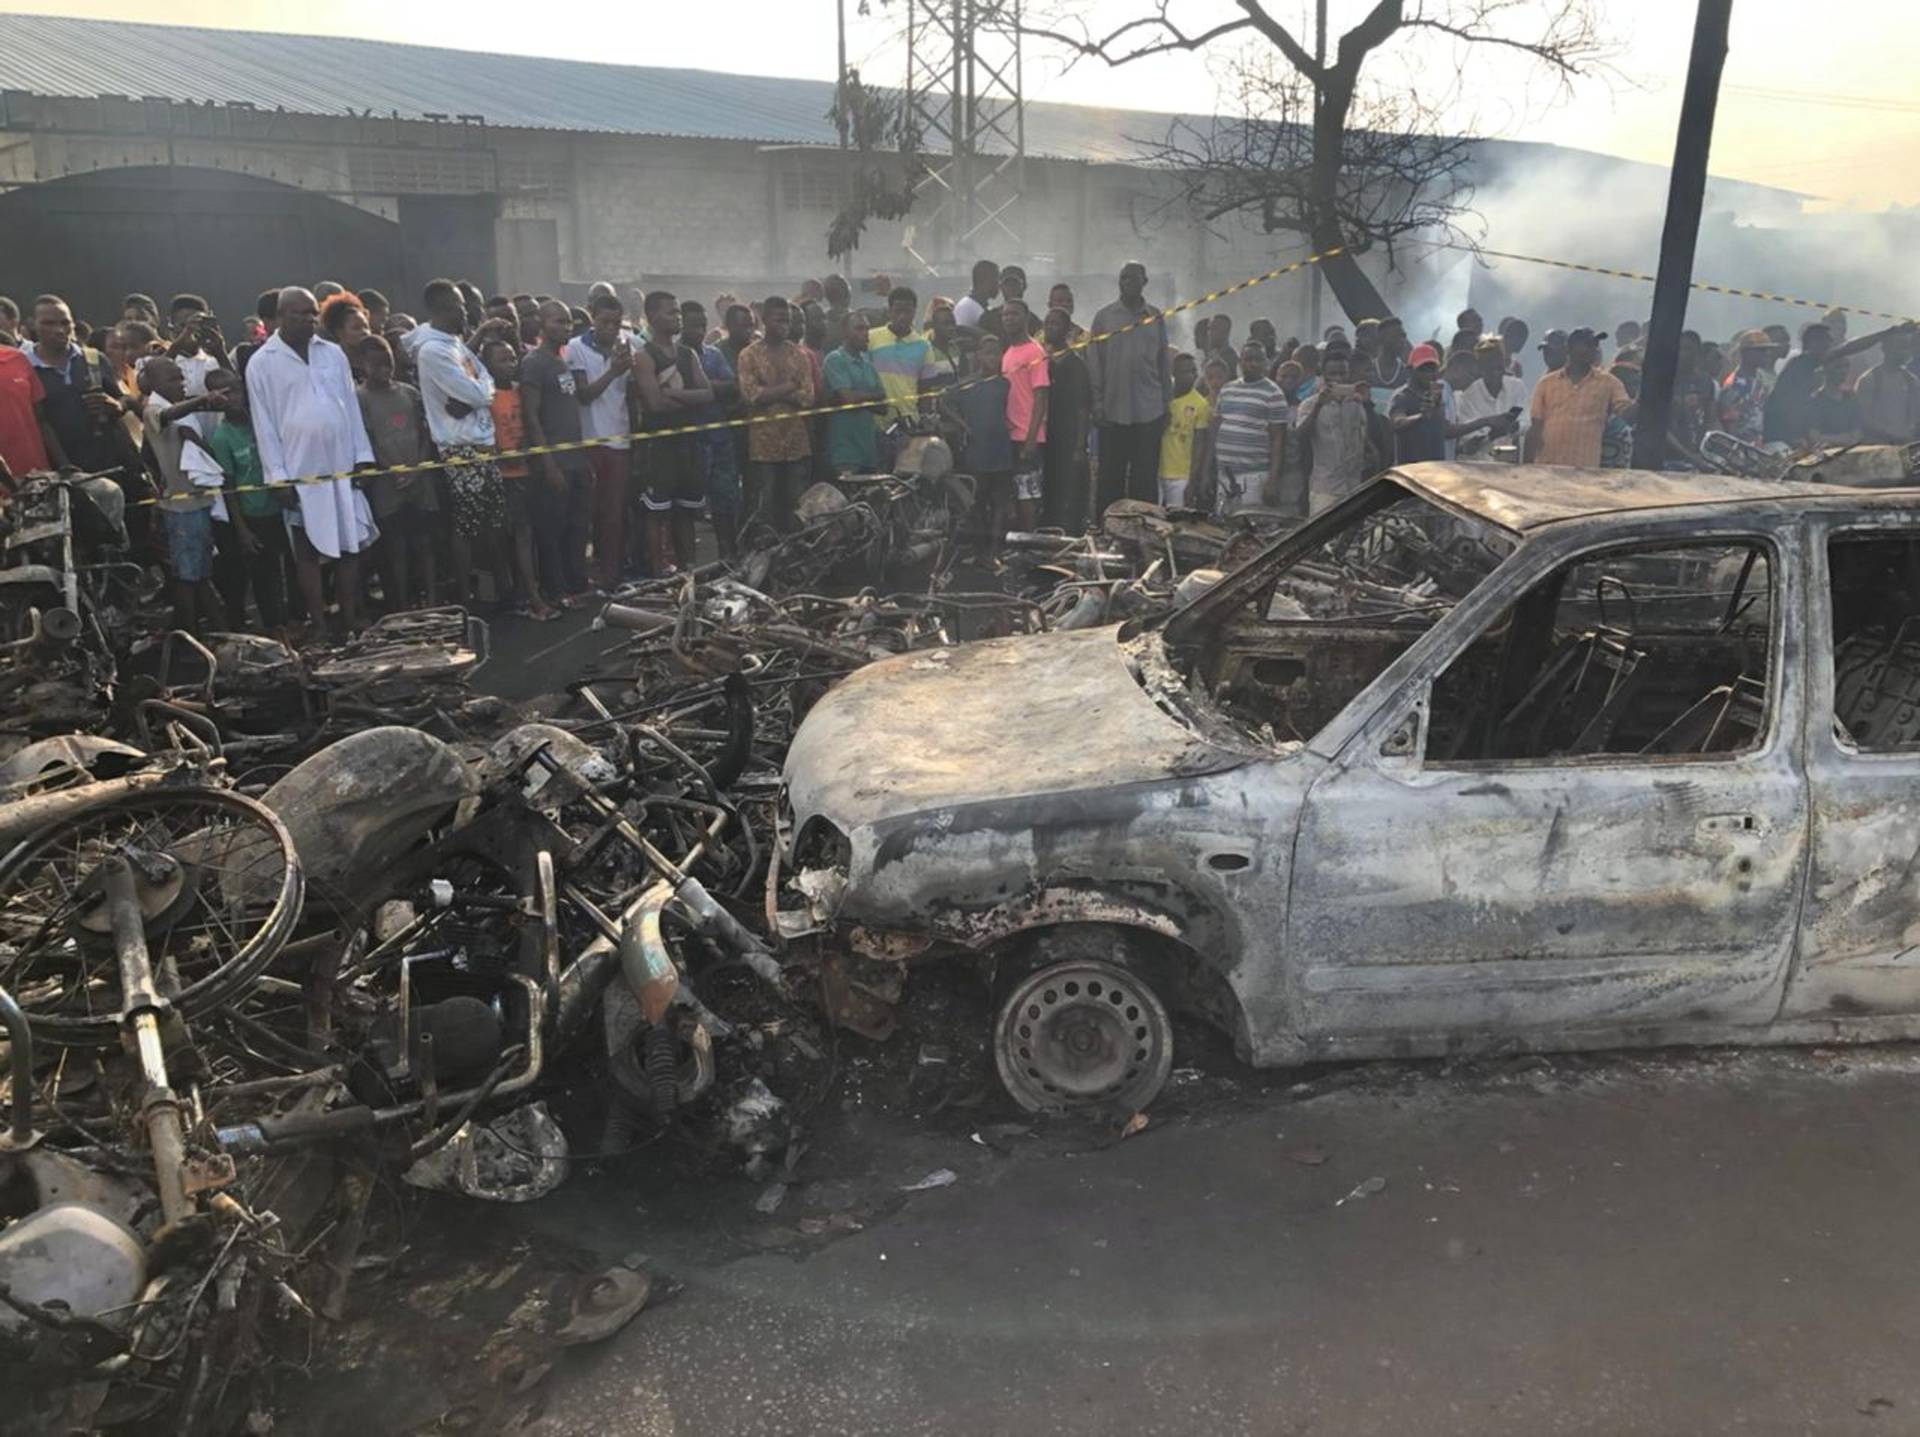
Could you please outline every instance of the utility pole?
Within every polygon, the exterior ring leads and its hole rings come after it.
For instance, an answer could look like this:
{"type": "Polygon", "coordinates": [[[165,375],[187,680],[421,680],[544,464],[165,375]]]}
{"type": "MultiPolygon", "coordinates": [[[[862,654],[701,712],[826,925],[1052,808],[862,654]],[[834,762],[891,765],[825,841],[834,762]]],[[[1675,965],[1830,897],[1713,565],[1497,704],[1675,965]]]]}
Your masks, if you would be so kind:
{"type": "Polygon", "coordinates": [[[1667,456],[1680,341],[1689,296],[1705,190],[1717,100],[1727,51],[1733,0],[1698,0],[1693,42],[1679,120],[1634,439],[1634,467],[1655,470],[1662,468],[1667,456]]]}
{"type": "MultiPolygon", "coordinates": [[[[846,17],[846,0],[836,0],[838,56],[836,113],[840,156],[840,205],[844,215],[852,203],[852,152],[850,146],[851,117],[848,111],[849,102],[846,17]]],[[[841,256],[843,276],[852,279],[852,250],[841,256]]]]}
{"type": "Polygon", "coordinates": [[[925,172],[915,188],[918,199],[913,225],[927,237],[907,252],[930,272],[965,276],[972,259],[985,252],[1024,257],[1024,246],[1017,229],[1024,178],[1025,149],[1019,0],[908,0],[906,115],[921,137],[925,172]]]}
{"type": "MultiPolygon", "coordinates": [[[[1324,278],[1319,264],[1311,267],[1310,288],[1309,329],[1306,342],[1318,346],[1322,341],[1322,310],[1324,278]]],[[[1317,73],[1324,69],[1328,20],[1328,0],[1316,0],[1315,60],[1317,73]]],[[[1319,81],[1316,77],[1315,88],[1317,101],[1319,81]]]]}

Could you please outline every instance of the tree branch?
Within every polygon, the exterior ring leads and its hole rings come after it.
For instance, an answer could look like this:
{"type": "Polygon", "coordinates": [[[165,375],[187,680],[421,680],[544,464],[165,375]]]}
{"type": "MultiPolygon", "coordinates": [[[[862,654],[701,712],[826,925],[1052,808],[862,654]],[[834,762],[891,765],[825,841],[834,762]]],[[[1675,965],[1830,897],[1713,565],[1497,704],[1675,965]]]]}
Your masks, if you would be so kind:
{"type": "Polygon", "coordinates": [[[1415,19],[1406,22],[1405,28],[1430,30],[1470,44],[1509,50],[1526,55],[1569,79],[1584,72],[1584,57],[1574,54],[1569,49],[1541,41],[1531,41],[1473,31],[1464,27],[1435,20],[1415,19]]]}
{"type": "MultiPolygon", "coordinates": [[[[1080,36],[1023,22],[1017,27],[1021,36],[1056,43],[1073,52],[1074,59],[1093,58],[1115,67],[1155,55],[1183,51],[1197,51],[1226,35],[1249,28],[1256,22],[1247,18],[1225,21],[1201,32],[1189,34],[1174,23],[1168,14],[1169,0],[1160,0],[1157,15],[1130,20],[1096,40],[1083,26],[1080,36]],[[1131,37],[1144,30],[1149,35],[1136,41],[1131,37]]],[[[1253,0],[1241,0],[1242,5],[1251,5],[1253,0]]]]}
{"type": "MultiPolygon", "coordinates": [[[[1247,17],[1245,24],[1250,25],[1281,51],[1293,68],[1311,80],[1317,80],[1323,71],[1313,55],[1305,50],[1286,27],[1265,10],[1258,0],[1236,0],[1247,17]]],[[[1382,0],[1382,3],[1398,4],[1400,0],[1382,0]]]]}

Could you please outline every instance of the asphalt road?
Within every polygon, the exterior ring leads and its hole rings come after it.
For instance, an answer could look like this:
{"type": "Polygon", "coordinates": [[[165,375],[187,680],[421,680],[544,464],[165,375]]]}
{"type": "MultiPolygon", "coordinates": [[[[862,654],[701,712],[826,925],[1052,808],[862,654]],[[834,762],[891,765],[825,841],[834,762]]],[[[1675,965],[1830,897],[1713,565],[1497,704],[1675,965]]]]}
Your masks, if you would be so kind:
{"type": "MultiPolygon", "coordinates": [[[[675,1273],[686,1287],[550,1375],[536,1432],[657,1434],[940,1433],[1474,1434],[1920,1433],[1920,1056],[1882,1051],[1565,1061],[1448,1075],[1430,1066],[1365,1070],[1356,1085],[1323,1092],[1257,1085],[1183,1105],[1177,1091],[1147,1131],[1104,1148],[1039,1132],[997,1153],[962,1134],[867,1150],[868,1178],[898,1188],[942,1157],[958,1176],[951,1186],[908,1195],[848,1236],[675,1273]]],[[[738,1181],[705,1200],[713,1220],[751,1225],[754,1188],[738,1181]]],[[[767,1227],[845,1199],[843,1183],[802,1187],[767,1227]]]]}

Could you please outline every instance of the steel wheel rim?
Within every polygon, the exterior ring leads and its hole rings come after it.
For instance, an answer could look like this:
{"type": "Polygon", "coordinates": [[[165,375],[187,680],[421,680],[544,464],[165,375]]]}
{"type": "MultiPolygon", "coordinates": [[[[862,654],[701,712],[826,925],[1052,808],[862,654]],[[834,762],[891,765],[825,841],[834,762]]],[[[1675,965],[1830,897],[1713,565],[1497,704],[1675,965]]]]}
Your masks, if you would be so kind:
{"type": "Polygon", "coordinates": [[[278,951],[298,921],[304,888],[291,838],[271,809],[226,790],[159,788],[82,809],[21,844],[0,863],[0,982],[13,990],[37,1036],[54,1043],[99,1044],[112,1042],[119,1025],[118,977],[110,948],[80,934],[79,915],[88,899],[78,886],[108,853],[131,843],[178,858],[190,888],[161,914],[149,916],[148,938],[155,967],[165,983],[177,975],[178,987],[168,995],[187,1017],[197,1016],[242,993],[278,951]]]}
{"type": "Polygon", "coordinates": [[[1042,1111],[1101,1105],[1142,1107],[1158,1093],[1171,1067],[1171,1027],[1163,1004],[1140,977],[1117,965],[1097,960],[1071,960],[1044,967],[1021,982],[1003,1003],[996,1027],[995,1059],[1008,1092],[1027,1110],[1042,1111]]]}

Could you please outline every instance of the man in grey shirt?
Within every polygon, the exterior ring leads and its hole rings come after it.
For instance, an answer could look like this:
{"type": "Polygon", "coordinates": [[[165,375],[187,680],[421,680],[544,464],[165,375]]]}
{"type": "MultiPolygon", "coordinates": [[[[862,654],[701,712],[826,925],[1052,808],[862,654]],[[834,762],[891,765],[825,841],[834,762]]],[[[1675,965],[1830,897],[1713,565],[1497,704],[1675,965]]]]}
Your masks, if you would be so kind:
{"type": "Polygon", "coordinates": [[[1118,274],[1119,299],[1095,313],[1087,354],[1092,382],[1092,410],[1099,432],[1098,513],[1122,496],[1153,502],[1157,499],[1161,437],[1166,424],[1171,386],[1171,354],[1164,316],[1144,300],[1148,272],[1140,262],[1129,262],[1118,274]]]}
{"type": "Polygon", "coordinates": [[[1315,515],[1360,488],[1378,465],[1369,438],[1372,398],[1366,382],[1351,382],[1351,349],[1344,343],[1330,344],[1324,355],[1320,388],[1301,407],[1296,423],[1296,436],[1304,452],[1303,467],[1307,475],[1307,495],[1283,496],[1283,507],[1293,513],[1315,515]]]}

